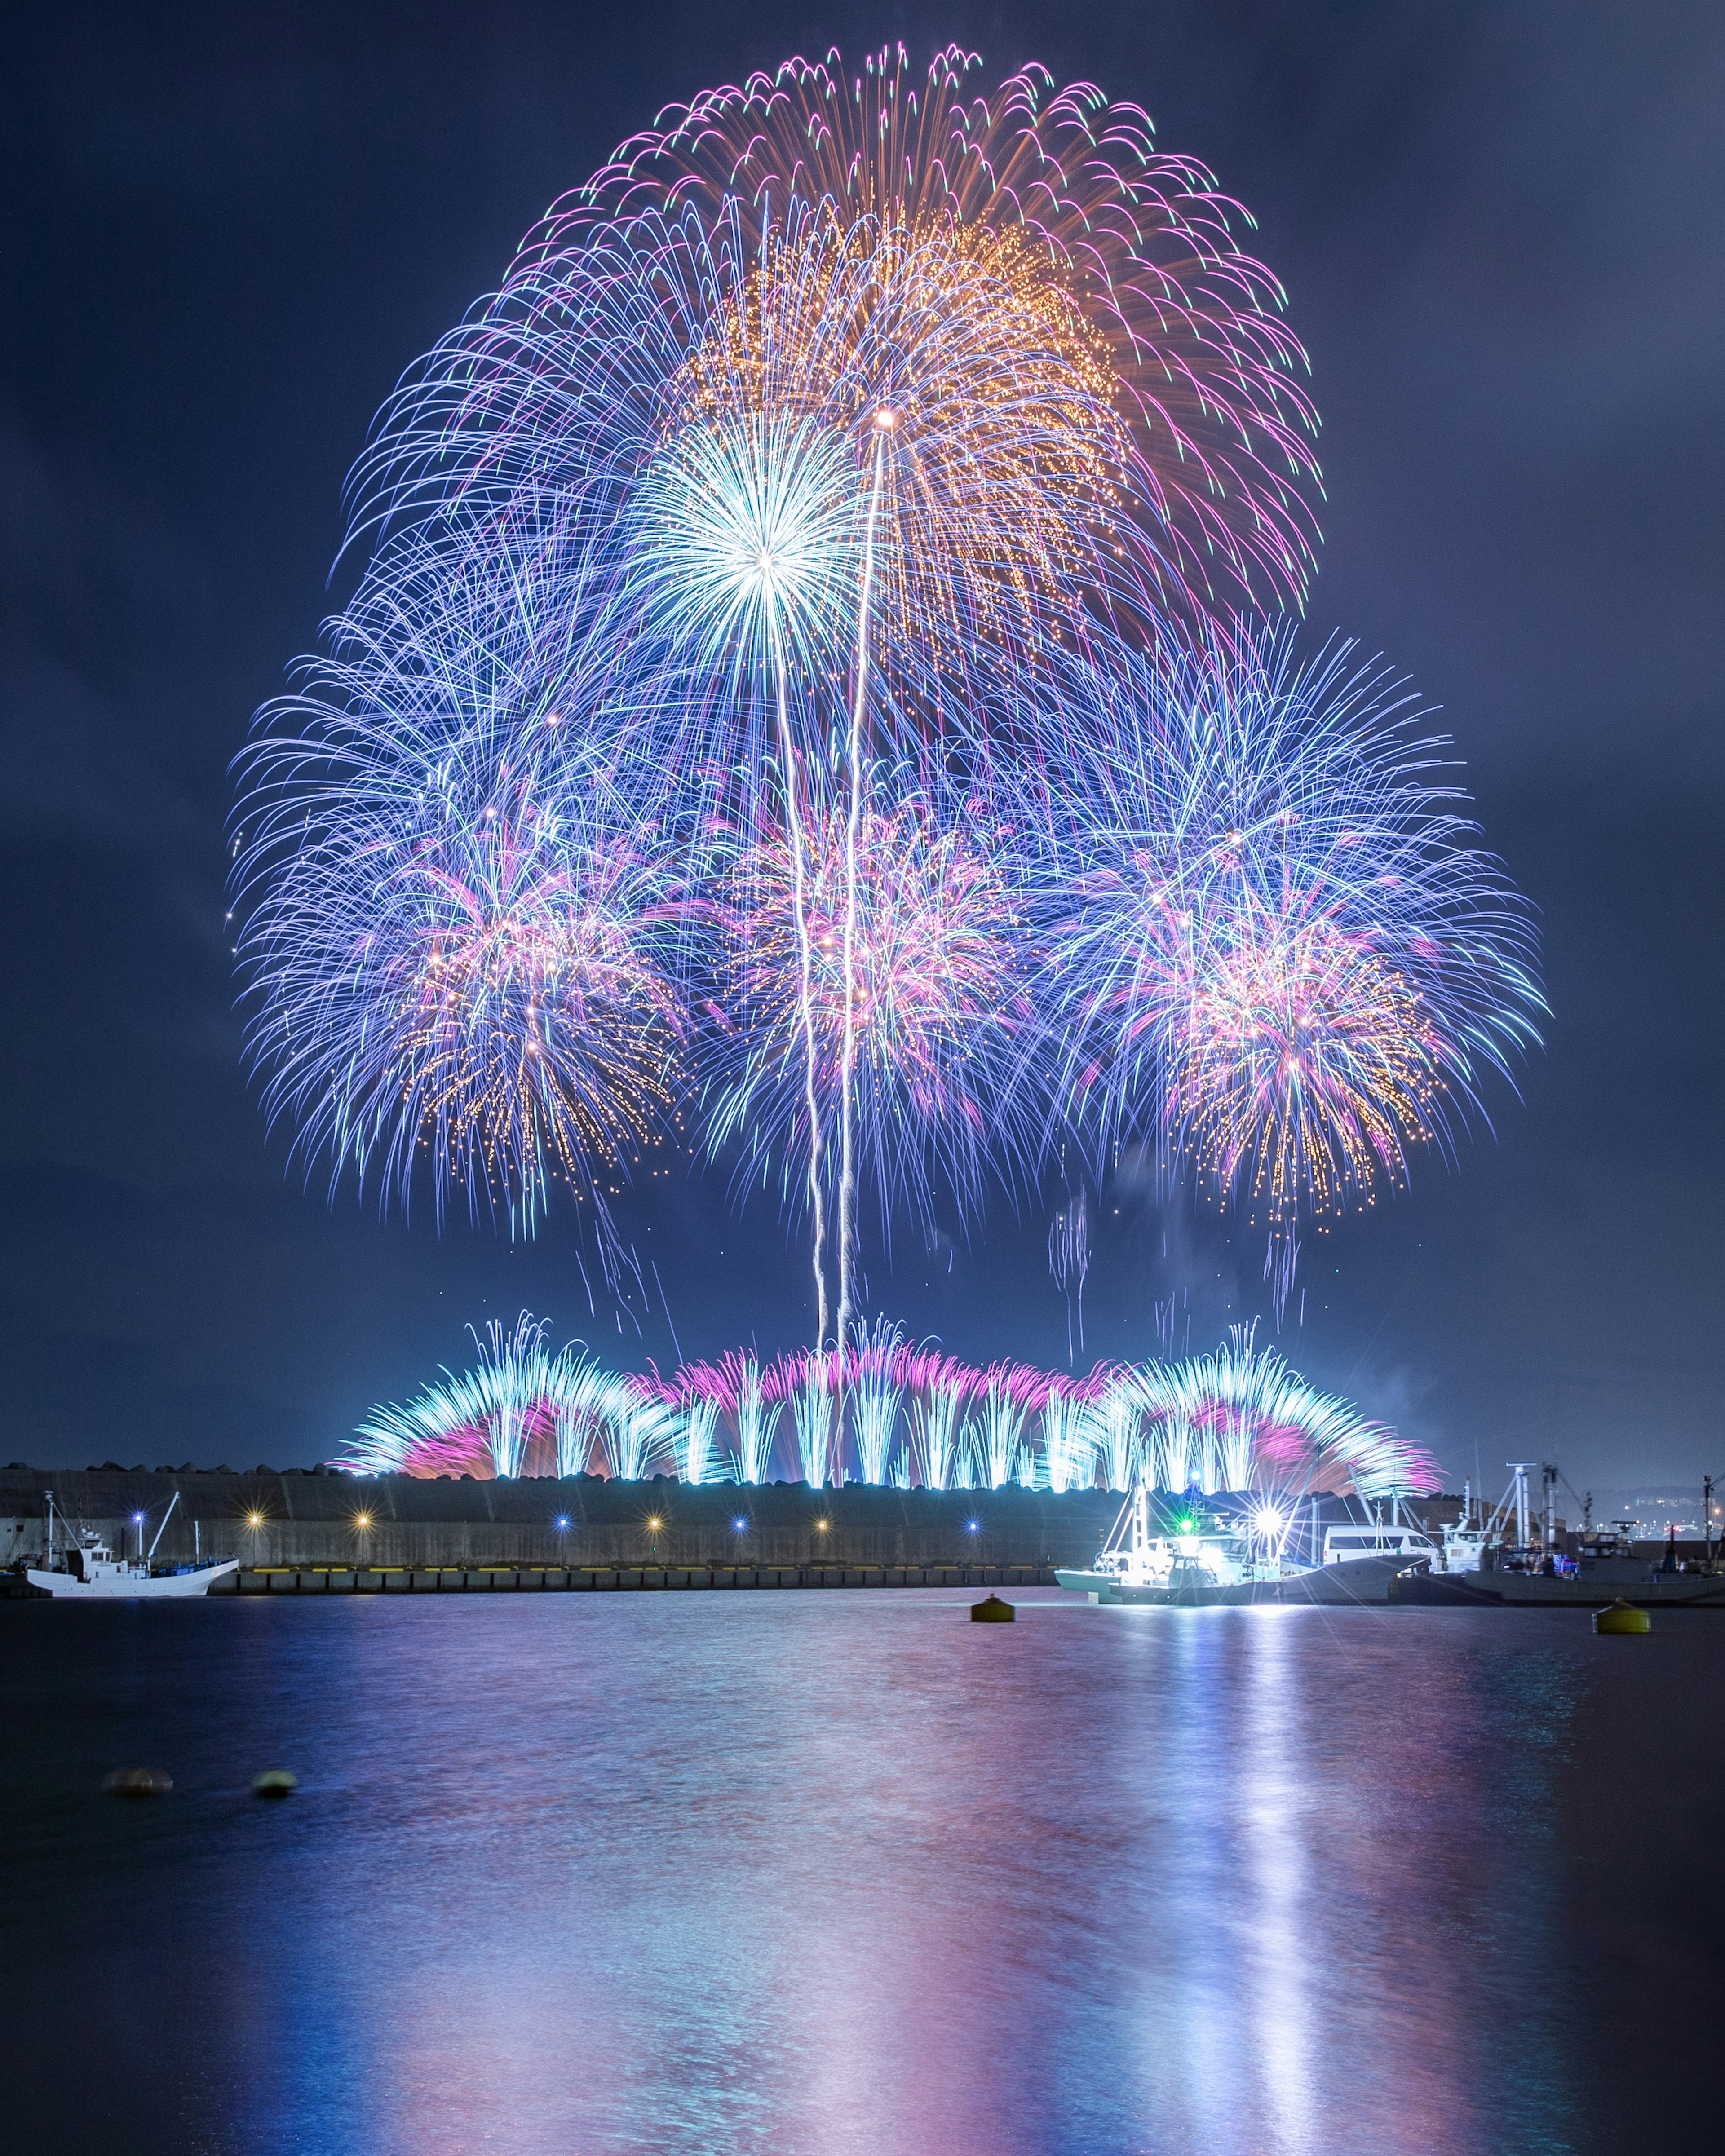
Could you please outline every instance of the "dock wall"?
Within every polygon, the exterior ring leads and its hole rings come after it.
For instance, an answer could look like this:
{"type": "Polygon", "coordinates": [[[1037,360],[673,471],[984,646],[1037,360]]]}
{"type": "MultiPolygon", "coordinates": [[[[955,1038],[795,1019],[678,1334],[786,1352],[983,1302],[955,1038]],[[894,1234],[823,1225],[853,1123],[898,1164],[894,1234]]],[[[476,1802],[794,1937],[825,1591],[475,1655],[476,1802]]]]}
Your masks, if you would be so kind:
{"type": "Polygon", "coordinates": [[[245,1568],[214,1582],[210,1593],[246,1595],[293,1594],[652,1591],[729,1591],[741,1589],[942,1588],[958,1589],[1057,1584],[1051,1567],[977,1564],[947,1566],[773,1565],[504,1566],[245,1568]]]}
{"type": "Polygon", "coordinates": [[[49,1490],[58,1512],[128,1553],[136,1547],[141,1512],[146,1548],[177,1491],[179,1498],[156,1551],[158,1563],[203,1556],[239,1557],[250,1568],[543,1567],[582,1568],[1016,1567],[1040,1570],[1090,1563],[1123,1502],[1110,1492],[920,1491],[853,1485],[837,1491],[799,1484],[685,1486],[667,1476],[632,1484],[593,1476],[485,1481],[257,1471],[253,1472],[0,1470],[0,1563],[40,1547],[49,1490]]]}

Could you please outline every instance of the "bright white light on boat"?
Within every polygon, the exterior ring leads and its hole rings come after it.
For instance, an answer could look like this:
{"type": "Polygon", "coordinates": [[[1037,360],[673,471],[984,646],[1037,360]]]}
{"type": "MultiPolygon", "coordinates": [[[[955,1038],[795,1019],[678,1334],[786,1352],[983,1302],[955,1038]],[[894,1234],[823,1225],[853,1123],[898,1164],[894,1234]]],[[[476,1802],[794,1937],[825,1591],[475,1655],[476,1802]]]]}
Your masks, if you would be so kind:
{"type": "Polygon", "coordinates": [[[1265,1540],[1274,1540],[1281,1536],[1285,1524],[1281,1514],[1275,1506],[1266,1505],[1256,1508],[1252,1516],[1251,1524],[1254,1533],[1265,1540]]]}

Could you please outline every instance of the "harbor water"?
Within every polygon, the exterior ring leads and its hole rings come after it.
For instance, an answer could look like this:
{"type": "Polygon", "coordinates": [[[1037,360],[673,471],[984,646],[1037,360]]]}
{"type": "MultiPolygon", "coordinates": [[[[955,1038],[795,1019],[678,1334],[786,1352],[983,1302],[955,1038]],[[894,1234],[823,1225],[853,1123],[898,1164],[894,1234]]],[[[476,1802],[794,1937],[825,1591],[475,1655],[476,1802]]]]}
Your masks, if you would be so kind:
{"type": "Polygon", "coordinates": [[[1661,1614],[1645,1639],[1598,1639],[1583,1611],[1098,1609],[1046,1590],[1021,1596],[1014,1625],[972,1625],[968,1594],[874,1594],[260,1599],[0,1609],[8,2113],[18,2148],[209,2156],[768,2151],[787,2156],[1502,2156],[1621,2150],[1659,2133],[1708,2138],[1714,2015],[1724,1976],[1725,1613],[1661,1614]],[[131,1765],[166,1771],[172,1794],[126,1804],[102,1794],[106,1774],[131,1765]],[[257,1802],[252,1779],[272,1768],[300,1778],[288,1801],[257,1802]]]}

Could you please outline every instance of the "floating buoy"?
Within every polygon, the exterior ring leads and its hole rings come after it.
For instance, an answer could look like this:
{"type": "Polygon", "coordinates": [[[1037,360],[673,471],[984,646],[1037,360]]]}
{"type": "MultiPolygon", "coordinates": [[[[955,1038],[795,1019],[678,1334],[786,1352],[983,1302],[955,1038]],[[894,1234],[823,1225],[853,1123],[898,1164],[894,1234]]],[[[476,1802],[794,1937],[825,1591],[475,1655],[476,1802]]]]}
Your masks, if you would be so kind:
{"type": "Polygon", "coordinates": [[[972,1606],[970,1613],[971,1621],[983,1623],[1009,1623],[1015,1620],[1016,1610],[1014,1605],[991,1593],[982,1601],[972,1606]]]}
{"type": "Polygon", "coordinates": [[[144,1768],[128,1768],[113,1770],[106,1776],[103,1785],[106,1793],[118,1797],[140,1798],[169,1794],[173,1787],[172,1778],[166,1772],[144,1768]]]}
{"type": "Polygon", "coordinates": [[[1649,1612],[1619,1599],[1608,1608],[1594,1613],[1594,1629],[1597,1634],[1606,1635],[1646,1634],[1651,1630],[1649,1612]]]}
{"type": "Polygon", "coordinates": [[[262,1772],[254,1780],[252,1786],[254,1795],[262,1799],[280,1799],[287,1797],[297,1788],[297,1777],[290,1771],[278,1769],[262,1772]]]}

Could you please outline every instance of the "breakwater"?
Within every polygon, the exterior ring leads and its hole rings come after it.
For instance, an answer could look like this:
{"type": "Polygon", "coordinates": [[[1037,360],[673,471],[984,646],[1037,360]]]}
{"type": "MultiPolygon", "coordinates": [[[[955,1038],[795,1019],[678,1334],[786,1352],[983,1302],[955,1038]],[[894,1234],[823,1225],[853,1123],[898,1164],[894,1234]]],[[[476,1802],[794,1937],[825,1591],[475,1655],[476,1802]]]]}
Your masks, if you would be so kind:
{"type": "Polygon", "coordinates": [[[151,1471],[111,1467],[78,1470],[0,1469],[0,1563],[10,1563],[42,1545],[49,1491],[59,1513],[128,1552],[167,1520],[156,1551],[158,1563],[203,1557],[239,1558],[249,1571],[466,1571],[484,1567],[731,1571],[935,1568],[1049,1569],[1090,1563],[1122,1502],[1107,1491],[924,1491],[852,1484],[838,1490],[793,1483],[687,1486],[665,1476],[634,1483],[591,1476],[513,1479],[357,1477],[326,1471],[151,1471]]]}
{"type": "Polygon", "coordinates": [[[969,1565],[636,1566],[503,1566],[348,1568],[345,1567],[247,1568],[215,1581],[212,1594],[400,1593],[782,1589],[796,1589],[1028,1587],[1057,1584],[1051,1567],[975,1564],[969,1565]]]}

